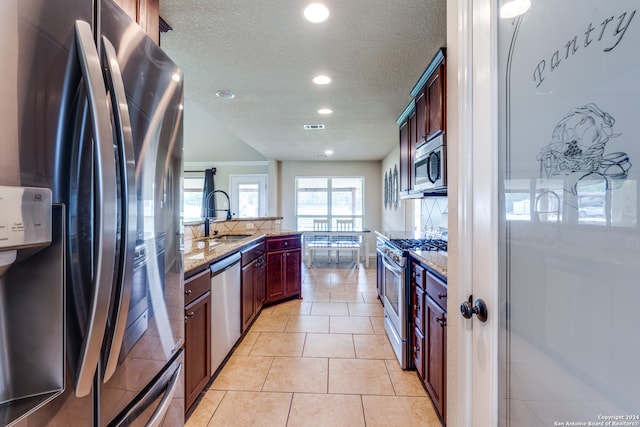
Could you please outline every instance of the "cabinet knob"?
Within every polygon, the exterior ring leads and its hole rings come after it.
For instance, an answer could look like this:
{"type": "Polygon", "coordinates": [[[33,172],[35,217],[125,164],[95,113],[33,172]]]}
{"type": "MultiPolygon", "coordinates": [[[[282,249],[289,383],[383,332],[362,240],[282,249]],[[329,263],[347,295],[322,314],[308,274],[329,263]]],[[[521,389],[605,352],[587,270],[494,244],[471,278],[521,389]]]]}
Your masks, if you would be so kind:
{"type": "Polygon", "coordinates": [[[194,317],[195,313],[193,312],[188,312],[185,317],[187,320],[187,318],[191,318],[194,317]]]}
{"type": "Polygon", "coordinates": [[[192,294],[192,290],[191,289],[187,289],[187,291],[186,289],[184,293],[186,297],[187,296],[188,296],[192,294]]]}
{"type": "Polygon", "coordinates": [[[436,317],[436,320],[441,327],[447,326],[446,325],[446,320],[447,319],[438,317],[437,319],[436,317]]]}
{"type": "Polygon", "coordinates": [[[438,298],[441,299],[446,298],[447,296],[447,294],[444,294],[438,293],[438,298]]]}
{"type": "Polygon", "coordinates": [[[288,246],[288,242],[285,241],[284,244],[284,246],[288,246]]]}

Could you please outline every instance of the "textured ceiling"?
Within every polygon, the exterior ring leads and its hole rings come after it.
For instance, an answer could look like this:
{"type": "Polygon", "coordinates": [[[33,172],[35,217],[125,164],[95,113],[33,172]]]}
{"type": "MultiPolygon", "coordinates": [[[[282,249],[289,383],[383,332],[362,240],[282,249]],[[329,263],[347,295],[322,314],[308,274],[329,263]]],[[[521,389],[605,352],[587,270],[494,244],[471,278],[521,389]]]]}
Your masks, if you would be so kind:
{"type": "Polygon", "coordinates": [[[439,48],[446,44],[445,0],[327,0],[322,2],[330,9],[330,18],[322,24],[311,24],[302,17],[303,8],[313,1],[287,0],[160,0],[160,15],[173,27],[173,31],[162,35],[161,46],[185,72],[186,97],[200,105],[222,126],[268,158],[283,160],[319,160],[327,148],[335,151],[330,160],[380,160],[398,144],[398,129],[395,121],[410,101],[409,92],[439,48]],[[312,77],[323,72],[334,79],[329,86],[316,86],[311,81],[312,77]],[[233,91],[237,98],[225,101],[215,97],[215,92],[221,89],[233,91]],[[305,131],[303,124],[325,123],[326,130],[305,131]],[[331,116],[321,116],[316,111],[324,106],[335,111],[331,116]]]}

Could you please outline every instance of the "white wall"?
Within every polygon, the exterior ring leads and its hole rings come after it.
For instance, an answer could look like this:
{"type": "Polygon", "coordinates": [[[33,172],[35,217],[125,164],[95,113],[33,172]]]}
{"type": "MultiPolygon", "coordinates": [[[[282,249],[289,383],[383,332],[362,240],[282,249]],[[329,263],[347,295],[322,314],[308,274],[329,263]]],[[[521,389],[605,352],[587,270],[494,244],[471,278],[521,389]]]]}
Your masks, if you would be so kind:
{"type": "MultiPolygon", "coordinates": [[[[382,193],[381,162],[377,161],[347,162],[333,162],[327,161],[307,162],[285,161],[281,163],[280,184],[280,205],[283,218],[282,229],[295,229],[295,178],[299,176],[363,176],[365,180],[364,189],[364,198],[365,202],[364,213],[364,226],[372,231],[381,229],[381,207],[383,203],[382,193]]],[[[375,248],[375,240],[372,234],[369,238],[370,248],[375,248]]],[[[375,255],[374,252],[368,255],[375,255]]]]}
{"type": "MultiPolygon", "coordinates": [[[[243,174],[268,174],[268,166],[267,162],[248,162],[244,163],[240,162],[201,162],[195,163],[185,163],[185,176],[204,176],[204,170],[212,167],[216,167],[216,174],[214,177],[214,182],[216,190],[222,190],[230,194],[230,175],[243,174]]],[[[225,196],[217,192],[216,197],[216,206],[220,209],[227,209],[227,202],[225,196]]],[[[269,182],[269,192],[273,191],[271,182],[269,182]]],[[[218,212],[218,215],[222,215],[223,213],[218,212]]],[[[235,212],[232,212],[235,216],[235,212]]]]}
{"type": "Polygon", "coordinates": [[[218,162],[227,161],[267,161],[265,157],[229,131],[199,105],[190,99],[185,98],[184,117],[184,163],[214,160],[218,162]]]}
{"type": "MultiPolygon", "coordinates": [[[[410,222],[408,222],[407,214],[412,211],[411,207],[412,201],[404,200],[400,200],[398,208],[385,208],[383,200],[380,206],[381,216],[381,231],[388,232],[392,232],[403,231],[410,227],[410,222]]],[[[388,172],[395,167],[399,168],[400,150],[399,140],[395,147],[382,161],[379,182],[382,194],[384,187],[384,177],[385,171],[388,172]]]]}

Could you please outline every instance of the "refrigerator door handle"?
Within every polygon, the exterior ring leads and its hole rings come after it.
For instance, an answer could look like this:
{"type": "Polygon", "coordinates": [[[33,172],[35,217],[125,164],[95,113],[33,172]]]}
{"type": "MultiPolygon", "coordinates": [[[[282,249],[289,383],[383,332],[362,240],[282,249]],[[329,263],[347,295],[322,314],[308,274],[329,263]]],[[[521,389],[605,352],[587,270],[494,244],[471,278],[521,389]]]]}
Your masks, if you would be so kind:
{"type": "Polygon", "coordinates": [[[178,366],[172,377],[162,398],[158,406],[145,426],[148,427],[159,427],[161,424],[171,405],[173,399],[181,383],[180,380],[181,377],[182,363],[178,365],[178,366]]]}
{"type": "Polygon", "coordinates": [[[109,109],[99,56],[94,42],[90,25],[83,21],[76,21],[74,43],[70,55],[76,53],[81,72],[84,79],[89,109],[92,119],[95,148],[94,152],[96,177],[94,189],[96,198],[95,219],[95,230],[94,285],[90,299],[91,303],[88,313],[86,332],[81,345],[76,378],[76,395],[80,397],[88,395],[91,391],[94,376],[98,365],[105,332],[114,276],[114,255],[116,248],[116,228],[114,224],[117,214],[116,203],[117,197],[115,167],[115,158],[109,109]]]}
{"type": "Polygon", "coordinates": [[[106,383],[112,376],[116,370],[124,336],[131,297],[134,257],[137,228],[137,204],[135,178],[135,161],[133,147],[133,140],[129,112],[123,80],[115,49],[108,39],[103,35],[102,39],[104,72],[108,91],[110,95],[114,122],[114,133],[117,140],[118,164],[120,175],[120,191],[121,223],[120,228],[121,240],[120,255],[117,268],[119,278],[115,281],[116,286],[112,327],[114,332],[109,336],[110,342],[107,342],[103,382],[106,383]]]}

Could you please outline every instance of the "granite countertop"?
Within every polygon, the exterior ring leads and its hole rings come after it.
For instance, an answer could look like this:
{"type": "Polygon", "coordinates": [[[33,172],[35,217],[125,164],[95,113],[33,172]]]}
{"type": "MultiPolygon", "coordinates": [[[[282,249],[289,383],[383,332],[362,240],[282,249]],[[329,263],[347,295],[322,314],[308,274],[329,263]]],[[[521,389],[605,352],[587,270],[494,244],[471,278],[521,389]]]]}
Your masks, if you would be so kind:
{"type": "MultiPolygon", "coordinates": [[[[447,278],[447,269],[448,259],[447,252],[439,251],[409,251],[410,255],[430,268],[445,279],[447,278]]],[[[384,231],[386,232],[375,231],[376,236],[389,240],[390,239],[410,239],[417,238],[413,232],[403,231],[384,231]]]]}
{"type": "MultiPolygon", "coordinates": [[[[184,251],[184,272],[185,276],[194,271],[202,271],[212,262],[238,251],[244,247],[248,246],[266,237],[272,237],[296,235],[300,235],[298,231],[278,230],[263,230],[254,233],[241,240],[227,242],[214,240],[207,237],[194,240],[189,244],[185,244],[184,251]]],[[[231,234],[244,234],[242,233],[228,233],[231,234]]]]}
{"type": "Polygon", "coordinates": [[[445,279],[447,279],[447,253],[442,251],[410,251],[410,255],[414,258],[418,260],[434,271],[445,279]]]}

